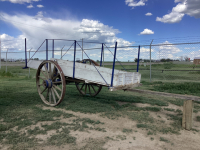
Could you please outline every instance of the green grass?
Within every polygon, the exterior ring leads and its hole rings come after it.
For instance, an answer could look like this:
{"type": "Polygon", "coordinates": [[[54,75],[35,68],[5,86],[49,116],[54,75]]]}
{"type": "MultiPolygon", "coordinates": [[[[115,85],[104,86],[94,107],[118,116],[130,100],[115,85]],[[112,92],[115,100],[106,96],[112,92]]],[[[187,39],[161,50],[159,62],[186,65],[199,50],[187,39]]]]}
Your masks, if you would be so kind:
{"type": "Polygon", "coordinates": [[[8,144],[12,145],[11,149],[26,149],[30,148],[34,146],[36,146],[37,139],[33,137],[32,138],[28,136],[24,133],[20,134],[19,132],[11,131],[7,133],[6,134],[4,138],[5,139],[4,144],[8,144]]]}
{"type": "Polygon", "coordinates": [[[160,82],[162,81],[156,82],[151,82],[151,83],[146,81],[142,81],[142,86],[137,89],[141,89],[151,90],[155,91],[164,92],[178,94],[200,96],[199,92],[198,92],[200,89],[200,83],[196,82],[197,83],[193,82],[183,82],[179,83],[171,82],[160,82]]]}
{"type": "Polygon", "coordinates": [[[42,134],[46,134],[48,133],[44,130],[39,128],[40,127],[36,127],[32,130],[30,129],[27,131],[29,135],[33,135],[42,134]]]}
{"type": "Polygon", "coordinates": [[[0,72],[0,76],[3,77],[14,77],[14,76],[11,72],[7,71],[9,72],[4,71],[2,72],[0,72]]]}
{"type": "Polygon", "coordinates": [[[168,108],[164,108],[164,110],[171,111],[175,111],[175,109],[168,108]]]}
{"type": "MultiPolygon", "coordinates": [[[[200,71],[186,71],[188,70],[199,70],[199,68],[195,68],[193,69],[193,64],[177,64],[169,62],[162,64],[152,64],[151,68],[152,70],[151,74],[152,80],[153,81],[158,81],[182,83],[183,82],[198,82],[200,78],[198,75],[200,72],[200,71]],[[164,71],[163,74],[161,70],[187,70],[185,71],[164,71]]],[[[149,83],[150,74],[149,65],[145,67],[144,65],[140,65],[139,68],[139,72],[141,73],[142,77],[142,81],[148,81],[149,83]]],[[[135,69],[133,70],[129,70],[127,71],[136,72],[137,65],[125,65],[124,67],[127,69],[135,69]]],[[[120,70],[124,68],[121,66],[115,66],[115,68],[120,70]]],[[[109,67],[109,65],[104,67],[112,68],[111,64],[109,67]]],[[[139,63],[142,64],[144,63],[139,63]]]]}
{"type": "Polygon", "coordinates": [[[165,143],[169,143],[171,142],[163,137],[160,137],[160,141],[167,142],[165,143]]]}
{"type": "Polygon", "coordinates": [[[131,119],[135,121],[138,121],[140,123],[146,122],[146,123],[150,122],[148,123],[154,123],[154,121],[153,116],[152,118],[149,114],[149,112],[126,112],[127,115],[129,119],[131,119]]]}
{"type": "Polygon", "coordinates": [[[159,85],[155,85],[154,88],[155,91],[166,92],[172,93],[183,94],[193,95],[200,96],[199,92],[198,92],[200,89],[200,84],[198,83],[184,82],[186,83],[164,83],[159,85]]]}
{"type": "Polygon", "coordinates": [[[122,131],[122,132],[127,133],[132,133],[133,132],[132,129],[128,129],[124,128],[122,131]]]}
{"type": "Polygon", "coordinates": [[[54,122],[52,124],[48,125],[49,124],[41,125],[45,130],[46,131],[53,130],[57,130],[63,127],[63,126],[67,126],[67,123],[62,123],[58,121],[54,122]]]}
{"type": "Polygon", "coordinates": [[[199,123],[200,121],[200,116],[197,116],[196,118],[199,123]]]}
{"type": "Polygon", "coordinates": [[[124,135],[118,135],[117,134],[116,139],[125,140],[126,140],[126,136],[124,135]]]}
{"type": "MultiPolygon", "coordinates": [[[[200,78],[199,73],[200,75],[200,71],[186,71],[189,70],[199,70],[199,68],[193,68],[193,64],[175,64],[171,62],[162,64],[152,64],[151,81],[154,81],[150,83],[150,77],[149,66],[144,67],[143,65],[139,66],[139,72],[140,72],[142,76],[141,81],[143,85],[144,86],[139,87],[139,89],[145,89],[163,92],[175,93],[180,94],[186,94],[191,95],[200,96],[199,92],[198,92],[200,88],[200,83],[199,85],[200,78]],[[187,70],[185,71],[166,71],[162,72],[161,70],[187,70]]],[[[137,66],[135,65],[125,65],[127,66],[123,66],[127,69],[135,69],[133,70],[126,70],[128,71],[135,72],[137,66]]],[[[115,66],[115,68],[120,70],[124,67],[119,66],[115,66]]],[[[112,68],[112,66],[111,66],[107,66],[105,67],[112,68]]]]}
{"type": "Polygon", "coordinates": [[[48,144],[53,145],[59,146],[64,145],[68,143],[76,143],[76,138],[71,136],[69,133],[70,133],[69,129],[67,128],[63,128],[62,131],[55,135],[53,135],[49,138],[48,139],[48,144]]]}

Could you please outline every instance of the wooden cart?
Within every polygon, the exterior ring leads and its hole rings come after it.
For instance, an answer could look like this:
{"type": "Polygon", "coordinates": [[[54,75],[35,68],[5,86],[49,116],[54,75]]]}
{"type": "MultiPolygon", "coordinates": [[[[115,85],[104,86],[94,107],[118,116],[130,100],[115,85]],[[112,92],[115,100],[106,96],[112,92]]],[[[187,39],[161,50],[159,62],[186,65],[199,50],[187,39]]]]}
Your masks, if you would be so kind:
{"type": "Polygon", "coordinates": [[[50,60],[41,61],[35,60],[29,60],[27,66],[34,69],[37,69],[36,78],[36,84],[38,92],[41,98],[44,103],[50,106],[55,106],[61,103],[65,95],[66,89],[66,84],[74,82],[76,87],[80,94],[85,95],[92,96],[96,96],[101,90],[103,85],[109,87],[110,91],[121,89],[125,90],[126,89],[138,86],[140,84],[141,76],[138,72],[127,72],[114,69],[114,76],[112,73],[112,69],[101,67],[94,61],[90,59],[86,59],[80,62],[76,62],[58,59],[52,59],[50,60]],[[112,84],[110,83],[112,79],[112,84]]]}

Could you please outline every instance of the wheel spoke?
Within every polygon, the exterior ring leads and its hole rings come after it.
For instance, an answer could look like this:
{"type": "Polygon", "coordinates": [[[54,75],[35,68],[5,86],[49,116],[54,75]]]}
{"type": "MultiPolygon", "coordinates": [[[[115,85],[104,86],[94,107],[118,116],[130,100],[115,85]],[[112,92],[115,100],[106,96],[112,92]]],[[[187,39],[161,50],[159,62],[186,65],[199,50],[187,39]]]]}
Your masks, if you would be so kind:
{"type": "Polygon", "coordinates": [[[51,90],[53,97],[54,102],[56,105],[56,100],[55,95],[53,89],[51,89],[51,90]]]}
{"type": "Polygon", "coordinates": [[[52,88],[56,94],[59,99],[60,99],[60,97],[57,91],[52,87],[52,88]]]}
{"type": "MultiPolygon", "coordinates": [[[[47,76],[49,79],[49,75],[48,70],[46,66],[46,65],[45,63],[44,67],[46,71],[47,76]]],[[[47,64],[48,64],[48,63],[47,62],[47,64]]]]}
{"type": "Polygon", "coordinates": [[[40,76],[38,76],[39,78],[45,81],[46,79],[40,76]]]}
{"type": "Polygon", "coordinates": [[[49,91],[49,103],[51,103],[51,88],[49,91]]]}
{"type": "Polygon", "coordinates": [[[49,87],[45,98],[47,100],[48,95],[49,91],[49,87]]]}
{"type": "Polygon", "coordinates": [[[56,79],[59,75],[59,74],[58,72],[56,76],[52,78],[52,80],[56,79]]]}
{"type": "Polygon", "coordinates": [[[43,69],[40,70],[45,77],[47,80],[48,78],[42,70],[43,69]]]}
{"type": "Polygon", "coordinates": [[[49,76],[51,80],[52,76],[51,71],[52,73],[51,68],[51,63],[49,63],[49,76]]]}
{"type": "Polygon", "coordinates": [[[85,93],[86,95],[87,88],[87,84],[85,84],[85,93]]]}
{"type": "Polygon", "coordinates": [[[54,85],[53,86],[54,88],[60,90],[58,91],[62,91],[58,86],[54,85]]]}
{"type": "Polygon", "coordinates": [[[93,89],[96,94],[96,91],[93,86],[92,84],[91,86],[93,89]]]}
{"type": "Polygon", "coordinates": [[[90,95],[91,95],[90,86],[88,83],[88,87],[90,95]]]}
{"type": "Polygon", "coordinates": [[[37,86],[45,85],[44,84],[44,83],[42,83],[37,86]]]}
{"type": "Polygon", "coordinates": [[[58,81],[54,82],[51,83],[55,84],[58,83],[62,83],[62,81],[58,81]]]}
{"type": "Polygon", "coordinates": [[[84,82],[80,89],[81,91],[82,89],[85,84],[84,82]]]}
{"type": "Polygon", "coordinates": [[[54,77],[54,75],[56,72],[56,67],[54,66],[52,74],[52,81],[54,77]]]}
{"type": "Polygon", "coordinates": [[[46,88],[40,93],[42,94],[47,88],[46,88]]]}

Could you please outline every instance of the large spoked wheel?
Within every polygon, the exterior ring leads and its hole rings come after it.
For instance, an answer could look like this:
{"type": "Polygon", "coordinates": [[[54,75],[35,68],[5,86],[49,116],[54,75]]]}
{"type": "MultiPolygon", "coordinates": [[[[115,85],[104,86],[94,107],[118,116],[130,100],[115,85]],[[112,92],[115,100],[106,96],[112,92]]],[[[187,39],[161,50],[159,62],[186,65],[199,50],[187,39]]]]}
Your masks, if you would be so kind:
{"type": "Polygon", "coordinates": [[[65,95],[66,87],[65,77],[62,70],[58,64],[56,63],[58,62],[47,60],[49,61],[43,61],[38,68],[36,75],[36,84],[38,92],[41,98],[44,103],[50,106],[55,106],[61,103],[65,95]]]}
{"type": "MultiPolygon", "coordinates": [[[[80,94],[90,96],[95,96],[101,91],[102,87],[102,85],[100,85],[93,83],[89,83],[75,82],[75,84],[80,94]]],[[[83,63],[91,65],[95,64],[93,65],[98,66],[100,65],[93,60],[89,59],[85,59],[80,63],[83,63]]]]}

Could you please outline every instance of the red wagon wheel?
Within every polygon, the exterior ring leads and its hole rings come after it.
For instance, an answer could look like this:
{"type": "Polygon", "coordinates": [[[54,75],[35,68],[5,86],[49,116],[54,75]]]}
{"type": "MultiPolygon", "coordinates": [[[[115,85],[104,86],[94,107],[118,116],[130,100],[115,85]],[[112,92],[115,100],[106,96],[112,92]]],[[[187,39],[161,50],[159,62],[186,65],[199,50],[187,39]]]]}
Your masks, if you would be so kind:
{"type": "MultiPolygon", "coordinates": [[[[91,96],[95,96],[101,91],[102,87],[102,85],[100,85],[93,83],[89,83],[75,82],[75,84],[80,94],[85,95],[91,96]]],[[[92,65],[92,62],[95,66],[99,66],[100,65],[93,60],[89,59],[85,59],[80,63],[84,63],[87,64],[92,65]]]]}
{"type": "Polygon", "coordinates": [[[66,84],[65,77],[61,68],[57,63],[58,62],[48,60],[47,61],[43,61],[38,68],[36,75],[36,84],[39,95],[44,103],[50,106],[55,106],[61,103],[65,95],[66,88],[66,84]]]}

